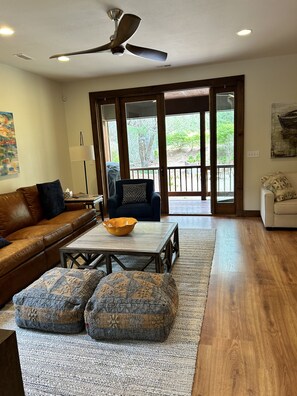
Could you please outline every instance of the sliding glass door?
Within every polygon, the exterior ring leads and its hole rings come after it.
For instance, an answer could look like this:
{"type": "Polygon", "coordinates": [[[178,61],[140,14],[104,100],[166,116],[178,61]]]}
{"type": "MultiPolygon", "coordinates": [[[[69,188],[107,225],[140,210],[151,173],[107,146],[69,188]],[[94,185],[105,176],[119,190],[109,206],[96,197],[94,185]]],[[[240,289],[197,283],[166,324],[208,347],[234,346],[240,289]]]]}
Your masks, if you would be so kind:
{"type": "MultiPolygon", "coordinates": [[[[104,193],[105,203],[114,190],[115,181],[119,178],[154,178],[156,190],[160,192],[162,203],[162,214],[168,214],[168,193],[179,196],[173,189],[178,180],[176,169],[186,168],[184,182],[185,187],[181,186],[181,192],[194,196],[200,194],[202,201],[211,196],[211,210],[206,214],[234,214],[240,216],[243,212],[243,168],[244,76],[233,76],[224,78],[121,90],[90,93],[90,99],[93,135],[95,151],[98,193],[104,193]],[[185,100],[180,101],[178,109],[168,106],[169,101],[166,97],[166,115],[169,123],[169,115],[178,115],[190,114],[195,120],[195,129],[187,129],[187,135],[191,140],[187,140],[184,147],[191,149],[183,163],[167,161],[171,137],[181,136],[180,128],[175,128],[170,137],[165,128],[165,117],[164,94],[177,91],[185,95],[185,100]],[[207,90],[202,107],[199,95],[188,97],[187,92],[200,87],[207,90]],[[197,176],[192,169],[202,169],[197,186],[192,185],[197,176]]],[[[186,129],[183,121],[182,129],[186,129]]]]}

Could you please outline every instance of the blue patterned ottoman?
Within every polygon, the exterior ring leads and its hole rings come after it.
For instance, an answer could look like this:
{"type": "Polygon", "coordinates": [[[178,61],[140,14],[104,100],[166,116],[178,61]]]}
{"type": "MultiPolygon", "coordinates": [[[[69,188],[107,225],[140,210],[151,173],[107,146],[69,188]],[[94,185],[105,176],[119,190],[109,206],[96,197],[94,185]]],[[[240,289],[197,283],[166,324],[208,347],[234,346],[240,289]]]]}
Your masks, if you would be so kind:
{"type": "Polygon", "coordinates": [[[93,338],[99,340],[112,340],[125,339],[158,341],[163,341],[168,337],[175,318],[178,306],[178,293],[175,282],[171,274],[162,274],[134,271],[121,271],[123,272],[109,274],[99,283],[93,295],[87,303],[85,311],[85,321],[88,334],[93,338]]]}
{"type": "Polygon", "coordinates": [[[84,310],[87,302],[92,295],[99,282],[105,275],[104,271],[60,268],[55,268],[46,272],[37,280],[20,292],[13,296],[13,300],[15,307],[15,318],[16,322],[19,327],[27,328],[60,333],[78,333],[84,329],[84,310]]]}

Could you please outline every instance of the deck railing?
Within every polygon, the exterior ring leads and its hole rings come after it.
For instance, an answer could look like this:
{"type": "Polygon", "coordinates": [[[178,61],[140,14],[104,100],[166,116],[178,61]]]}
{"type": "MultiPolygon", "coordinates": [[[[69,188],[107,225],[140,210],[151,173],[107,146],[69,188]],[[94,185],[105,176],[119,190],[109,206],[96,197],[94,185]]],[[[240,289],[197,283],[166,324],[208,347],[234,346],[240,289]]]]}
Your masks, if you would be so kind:
{"type": "MultiPolygon", "coordinates": [[[[205,172],[203,175],[201,166],[170,166],[167,168],[168,184],[168,194],[171,196],[181,195],[185,196],[196,195],[204,198],[210,194],[211,188],[210,166],[205,167],[205,172]]],[[[217,165],[217,194],[224,196],[232,196],[234,193],[234,165],[217,165]]],[[[159,191],[159,167],[151,167],[149,168],[130,168],[130,175],[131,179],[153,179],[155,184],[155,190],[159,191]]]]}

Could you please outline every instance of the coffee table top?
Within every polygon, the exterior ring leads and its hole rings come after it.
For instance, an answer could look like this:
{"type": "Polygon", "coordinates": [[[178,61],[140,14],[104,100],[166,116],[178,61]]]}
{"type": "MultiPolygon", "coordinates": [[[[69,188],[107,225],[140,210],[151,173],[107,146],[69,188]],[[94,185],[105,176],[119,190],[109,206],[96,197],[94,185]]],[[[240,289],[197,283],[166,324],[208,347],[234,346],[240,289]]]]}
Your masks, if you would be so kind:
{"type": "Polygon", "coordinates": [[[149,253],[156,254],[161,252],[171,236],[178,226],[178,223],[168,222],[143,222],[139,221],[135,226],[133,231],[128,235],[119,237],[109,234],[105,229],[102,224],[97,225],[65,246],[60,249],[64,252],[82,252],[102,252],[125,253],[133,252],[134,253],[149,253]]]}

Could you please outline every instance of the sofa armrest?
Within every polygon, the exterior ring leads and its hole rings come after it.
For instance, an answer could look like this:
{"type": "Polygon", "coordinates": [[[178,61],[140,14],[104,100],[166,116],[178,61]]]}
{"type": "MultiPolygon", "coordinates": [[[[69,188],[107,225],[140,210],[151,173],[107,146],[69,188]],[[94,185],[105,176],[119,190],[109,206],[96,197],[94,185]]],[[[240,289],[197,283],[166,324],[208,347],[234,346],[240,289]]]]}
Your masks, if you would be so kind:
{"type": "Polygon", "coordinates": [[[261,194],[260,209],[261,217],[265,227],[273,227],[274,225],[274,195],[271,191],[266,189],[263,187],[261,187],[261,194]]]}

